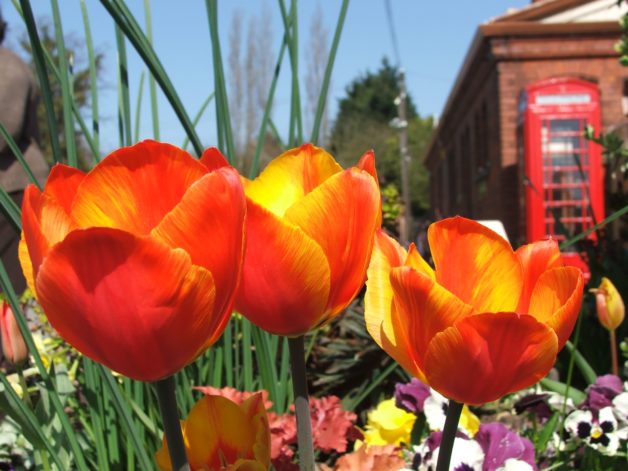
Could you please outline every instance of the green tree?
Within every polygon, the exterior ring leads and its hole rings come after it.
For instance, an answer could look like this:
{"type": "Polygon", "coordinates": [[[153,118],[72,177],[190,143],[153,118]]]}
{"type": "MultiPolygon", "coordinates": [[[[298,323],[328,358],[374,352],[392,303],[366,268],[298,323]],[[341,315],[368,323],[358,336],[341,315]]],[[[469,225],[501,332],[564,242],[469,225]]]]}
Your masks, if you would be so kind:
{"type": "MultiPolygon", "coordinates": [[[[398,80],[399,76],[398,70],[384,58],[380,69],[375,72],[368,72],[354,80],[346,89],[346,96],[339,102],[339,110],[332,129],[330,146],[333,154],[344,166],[353,165],[364,151],[371,148],[375,150],[378,172],[382,184],[392,184],[401,189],[400,156],[398,131],[389,124],[397,115],[397,107],[395,100],[399,94],[398,80]]],[[[412,97],[408,96],[407,103],[409,150],[411,156],[410,177],[412,212],[416,215],[423,215],[429,207],[429,185],[427,171],[422,162],[423,157],[434,127],[434,122],[432,116],[422,117],[418,114],[412,97]]]]}

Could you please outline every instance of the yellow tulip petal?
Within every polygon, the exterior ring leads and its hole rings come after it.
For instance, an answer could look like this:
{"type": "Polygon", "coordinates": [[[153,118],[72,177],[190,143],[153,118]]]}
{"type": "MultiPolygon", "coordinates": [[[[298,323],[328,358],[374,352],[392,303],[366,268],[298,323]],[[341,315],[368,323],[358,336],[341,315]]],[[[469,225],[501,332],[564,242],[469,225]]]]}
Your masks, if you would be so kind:
{"type": "Polygon", "coordinates": [[[378,217],[380,198],[377,183],[367,172],[356,169],[350,169],[331,176],[302,199],[287,210],[284,217],[287,221],[296,225],[320,245],[328,260],[331,272],[330,290],[327,308],[333,315],[339,313],[351,302],[363,285],[372,248],[374,233],[378,225],[378,217]]]}
{"type": "Polygon", "coordinates": [[[122,148],[114,152],[101,161],[84,179],[79,187],[73,203],[71,215],[80,227],[108,227],[117,228],[138,235],[147,235],[179,202],[189,187],[197,180],[207,173],[207,168],[201,163],[186,152],[171,145],[150,141],[144,141],[131,147],[122,148]]]}
{"type": "Polygon", "coordinates": [[[436,269],[437,282],[450,291],[464,302],[472,306],[479,312],[516,311],[523,285],[522,270],[518,259],[507,241],[497,234],[479,223],[460,217],[455,217],[440,221],[431,225],[428,230],[428,239],[436,269]]]}
{"type": "Polygon", "coordinates": [[[563,266],[563,263],[557,241],[552,239],[548,239],[521,246],[515,252],[522,265],[524,283],[520,300],[517,312],[524,313],[528,311],[531,294],[541,274],[552,268],[563,266]]]}
{"type": "Polygon", "coordinates": [[[325,319],[330,286],[330,273],[329,264],[321,247],[298,227],[288,223],[247,198],[247,235],[245,257],[241,281],[236,300],[236,309],[254,323],[269,332],[281,335],[302,335],[326,320],[325,319]]]}
{"type": "Polygon", "coordinates": [[[343,170],[335,161],[332,156],[322,149],[306,144],[300,147],[288,151],[271,161],[268,165],[256,179],[245,185],[246,194],[250,199],[278,216],[282,216],[288,208],[332,175],[343,170]]]}
{"type": "Polygon", "coordinates": [[[364,302],[365,306],[365,321],[368,332],[379,346],[383,346],[382,334],[390,338],[394,335],[391,323],[391,314],[393,295],[392,287],[390,281],[390,273],[391,269],[402,265],[406,257],[406,252],[396,241],[381,230],[376,231],[370,263],[367,272],[366,290],[364,302]]]}
{"type": "Polygon", "coordinates": [[[555,268],[546,271],[539,277],[531,296],[529,314],[554,329],[558,337],[559,349],[563,347],[571,334],[578,316],[582,300],[584,283],[581,271],[575,267],[568,266],[555,268]]]}
{"type": "Polygon", "coordinates": [[[415,244],[411,243],[409,248],[407,257],[404,265],[410,267],[414,269],[418,272],[428,277],[433,280],[436,280],[436,275],[433,269],[423,258],[417,249],[415,244]]]}
{"type": "Polygon", "coordinates": [[[407,333],[409,346],[412,350],[412,356],[421,370],[425,371],[425,357],[428,346],[434,336],[450,327],[460,320],[473,314],[473,308],[463,302],[430,278],[408,267],[393,268],[390,277],[392,287],[394,294],[394,304],[397,310],[398,322],[407,333]]]}

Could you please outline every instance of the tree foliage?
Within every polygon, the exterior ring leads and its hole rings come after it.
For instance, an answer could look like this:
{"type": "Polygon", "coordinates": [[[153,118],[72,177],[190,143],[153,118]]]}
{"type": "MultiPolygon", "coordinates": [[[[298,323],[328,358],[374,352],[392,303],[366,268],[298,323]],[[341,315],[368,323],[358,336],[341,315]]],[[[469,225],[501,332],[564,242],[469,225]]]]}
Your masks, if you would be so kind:
{"type": "MultiPolygon", "coordinates": [[[[346,96],[339,102],[339,110],[332,129],[330,146],[333,154],[344,166],[353,165],[364,151],[370,148],[375,150],[378,172],[383,184],[393,184],[401,189],[399,132],[389,124],[398,115],[396,99],[399,95],[399,71],[384,58],[380,69],[375,72],[367,72],[353,81],[346,89],[346,96]]],[[[412,99],[409,95],[407,101],[409,151],[411,156],[410,175],[412,212],[417,215],[424,214],[429,206],[429,185],[427,171],[422,163],[422,159],[434,127],[434,122],[431,116],[421,118],[412,99]]]]}

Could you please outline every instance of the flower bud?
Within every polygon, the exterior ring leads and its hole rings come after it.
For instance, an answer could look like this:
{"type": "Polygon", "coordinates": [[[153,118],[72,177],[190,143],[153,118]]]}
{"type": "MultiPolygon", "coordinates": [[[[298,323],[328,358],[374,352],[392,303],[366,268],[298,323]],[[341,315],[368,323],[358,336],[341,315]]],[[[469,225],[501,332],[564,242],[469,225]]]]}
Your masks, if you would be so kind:
{"type": "Polygon", "coordinates": [[[2,349],[4,357],[13,364],[19,364],[25,361],[28,356],[28,350],[12,310],[6,302],[2,302],[0,325],[0,331],[2,343],[2,349]]]}
{"type": "Polygon", "coordinates": [[[603,277],[601,282],[598,288],[589,290],[595,294],[596,298],[596,307],[598,319],[604,328],[610,331],[614,330],[623,322],[625,313],[625,307],[622,299],[617,289],[608,278],[603,277]]]}

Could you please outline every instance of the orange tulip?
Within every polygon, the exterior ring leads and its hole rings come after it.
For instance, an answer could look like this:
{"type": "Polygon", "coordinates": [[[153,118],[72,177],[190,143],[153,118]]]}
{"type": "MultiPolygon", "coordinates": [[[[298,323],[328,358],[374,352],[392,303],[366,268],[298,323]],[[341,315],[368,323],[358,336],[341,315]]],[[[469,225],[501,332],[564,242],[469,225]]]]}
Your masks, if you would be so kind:
{"type": "Polygon", "coordinates": [[[357,166],[344,171],[324,149],[307,144],[286,152],[272,161],[254,181],[245,181],[245,191],[247,202],[247,246],[242,279],[236,302],[236,309],[257,325],[274,334],[293,336],[301,335],[328,322],[345,309],[363,285],[376,229],[381,223],[381,203],[372,152],[366,152],[357,166]]]}
{"type": "Polygon", "coordinates": [[[383,232],[378,232],[369,269],[365,302],[365,317],[369,333],[381,347],[408,371],[447,397],[461,403],[480,404],[495,400],[504,395],[532,385],[546,375],[554,363],[557,353],[564,345],[573,329],[582,300],[583,278],[579,269],[563,266],[557,243],[551,240],[532,243],[513,251],[506,240],[477,222],[459,217],[439,221],[429,228],[428,238],[436,269],[432,269],[421,257],[413,244],[407,252],[383,232]]]}
{"type": "Polygon", "coordinates": [[[28,349],[11,308],[5,301],[1,301],[2,305],[0,315],[0,332],[2,343],[2,350],[5,358],[11,363],[15,365],[24,362],[28,357],[28,349]]]}
{"type": "Polygon", "coordinates": [[[625,313],[625,307],[622,299],[617,289],[608,278],[603,276],[599,288],[589,290],[595,294],[596,298],[596,309],[599,322],[605,328],[610,331],[617,329],[624,319],[625,313]]]}
{"type": "Polygon", "coordinates": [[[74,168],[58,165],[53,168],[43,193],[32,185],[26,188],[22,210],[22,233],[20,261],[27,280],[52,325],[64,339],[85,355],[131,378],[147,381],[162,379],[174,373],[190,362],[221,335],[231,312],[241,270],[244,242],[245,199],[237,171],[227,168],[212,171],[205,165],[211,150],[199,161],[176,147],[152,141],[145,141],[134,146],[117,150],[86,174],[74,168]]]}
{"type": "MultiPolygon", "coordinates": [[[[238,405],[225,397],[214,395],[203,396],[191,409],[187,419],[181,422],[185,446],[191,470],[228,471],[268,471],[270,464],[270,430],[262,394],[258,393],[253,395],[238,405]]],[[[161,470],[171,470],[170,458],[165,437],[161,447],[156,454],[156,461],[161,470]]]]}

